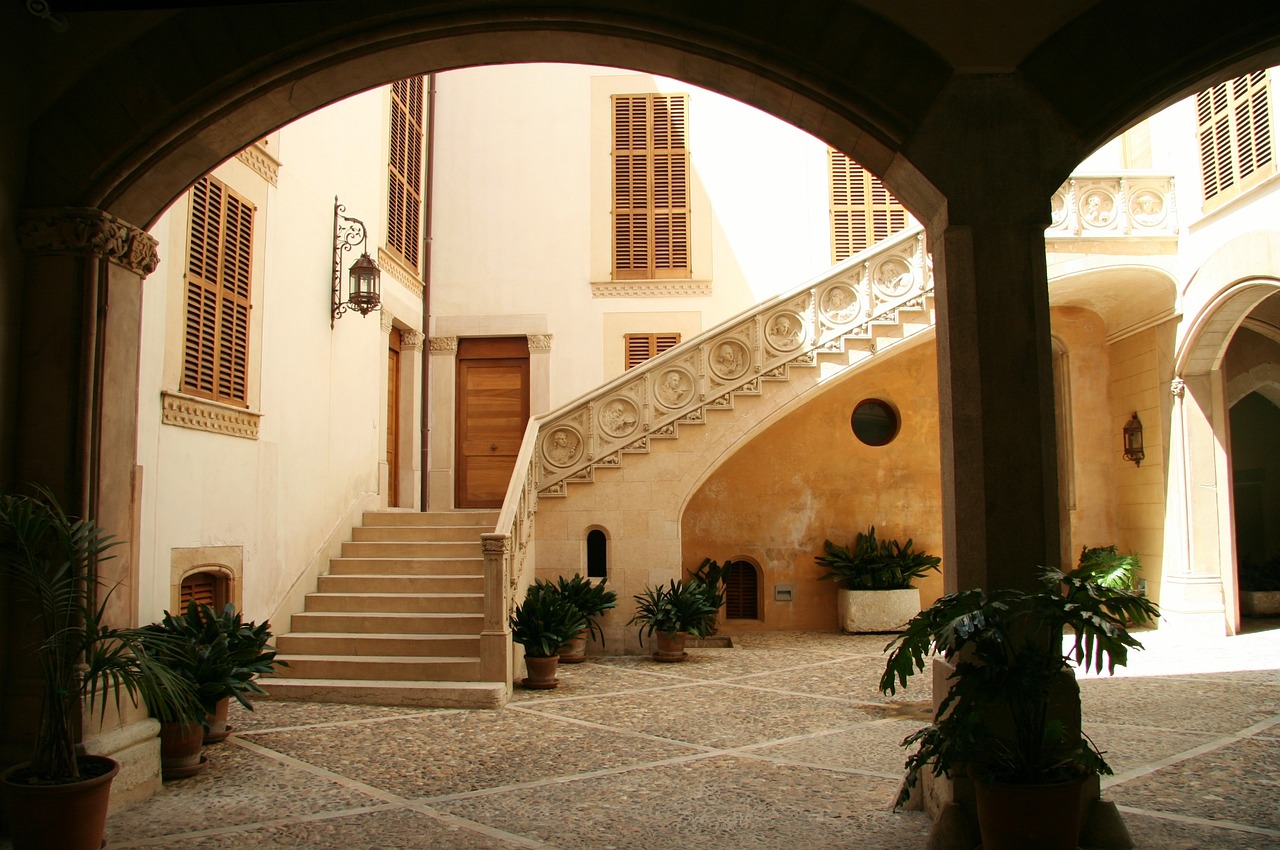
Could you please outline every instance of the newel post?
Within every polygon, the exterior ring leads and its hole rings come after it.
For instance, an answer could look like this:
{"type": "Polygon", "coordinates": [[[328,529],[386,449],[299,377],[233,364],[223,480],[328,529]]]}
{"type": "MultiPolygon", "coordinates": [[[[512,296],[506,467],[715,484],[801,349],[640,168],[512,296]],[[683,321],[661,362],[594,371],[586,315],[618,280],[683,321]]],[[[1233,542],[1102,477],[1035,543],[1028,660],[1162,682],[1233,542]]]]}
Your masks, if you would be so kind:
{"type": "Polygon", "coordinates": [[[503,533],[483,533],[481,537],[484,563],[484,622],[481,637],[481,680],[488,682],[503,682],[509,689],[513,680],[513,671],[510,629],[508,619],[510,609],[511,593],[509,580],[511,555],[510,535],[503,533]]]}

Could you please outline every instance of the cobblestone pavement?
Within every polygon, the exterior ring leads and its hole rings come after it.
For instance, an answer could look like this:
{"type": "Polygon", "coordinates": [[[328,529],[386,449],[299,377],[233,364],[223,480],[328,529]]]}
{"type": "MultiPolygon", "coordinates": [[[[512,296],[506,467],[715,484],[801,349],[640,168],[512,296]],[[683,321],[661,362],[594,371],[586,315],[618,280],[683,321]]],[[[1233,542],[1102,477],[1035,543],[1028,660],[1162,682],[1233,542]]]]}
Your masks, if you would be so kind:
{"type": "MultiPolygon", "coordinates": [[[[108,820],[110,848],[248,848],[334,850],[553,848],[564,850],[736,850],[740,848],[893,850],[924,847],[931,822],[923,813],[890,811],[905,754],[897,744],[924,722],[929,698],[924,681],[890,701],[876,691],[886,637],[774,632],[736,637],[734,648],[692,648],[685,664],[661,665],[641,657],[603,657],[561,668],[559,689],[542,692],[518,690],[508,708],[498,711],[431,710],[262,701],[253,714],[233,707],[234,734],[227,742],[206,749],[210,767],[197,777],[168,783],[160,794],[108,820]]],[[[1259,850],[1280,848],[1280,622],[1246,635],[1190,642],[1151,632],[1123,675],[1081,678],[1086,727],[1118,773],[1104,781],[1104,797],[1117,803],[1139,850],[1259,850]]]]}

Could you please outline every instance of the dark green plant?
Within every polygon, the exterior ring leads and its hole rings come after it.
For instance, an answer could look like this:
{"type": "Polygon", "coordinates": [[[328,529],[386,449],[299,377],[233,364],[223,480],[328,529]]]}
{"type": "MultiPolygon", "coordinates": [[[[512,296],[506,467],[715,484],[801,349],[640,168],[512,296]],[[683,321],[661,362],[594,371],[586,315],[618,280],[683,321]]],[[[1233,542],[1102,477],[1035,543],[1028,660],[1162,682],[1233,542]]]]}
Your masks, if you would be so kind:
{"type": "Polygon", "coordinates": [[[939,557],[913,550],[913,539],[908,539],[904,545],[895,540],[877,540],[875,527],[871,526],[867,533],[858,532],[851,547],[840,546],[829,540],[824,541],[825,555],[815,556],[815,562],[829,570],[819,579],[833,579],[845,590],[883,590],[912,588],[912,582],[930,571],[937,571],[941,562],[939,557]]]}
{"type": "Polygon", "coordinates": [[[728,562],[723,566],[714,560],[706,558],[698,568],[691,574],[691,581],[701,583],[706,590],[709,602],[714,605],[717,611],[723,606],[725,598],[725,584],[732,562],[728,562]]]}
{"type": "MultiPolygon", "coordinates": [[[[161,621],[145,628],[149,638],[163,637],[149,647],[150,653],[192,684],[205,713],[211,713],[222,698],[232,697],[249,710],[254,708],[245,695],[266,693],[255,683],[258,676],[270,674],[287,663],[276,659],[276,652],[269,644],[271,634],[269,622],[245,623],[233,604],[227,604],[221,612],[191,600],[183,614],[174,615],[166,611],[161,621]]],[[[172,715],[162,710],[152,710],[158,719],[165,721],[192,719],[172,715]]]]}
{"type": "Polygon", "coordinates": [[[955,665],[950,688],[932,724],[905,739],[902,745],[918,747],[906,760],[908,775],[898,802],[902,804],[923,769],[930,768],[935,775],[953,775],[967,768],[981,775],[1004,782],[1045,783],[1073,777],[1082,771],[1108,774],[1112,771],[1087,735],[1072,735],[1051,713],[1051,689],[1070,665],[1110,673],[1127,662],[1128,651],[1143,646],[1126,629],[1126,622],[1143,624],[1158,616],[1156,604],[1127,588],[1107,588],[1094,581],[1089,571],[1079,569],[1067,574],[1052,568],[1042,568],[1040,590],[970,590],[945,596],[907,623],[906,630],[885,648],[891,651],[879,687],[890,696],[914,674],[924,670],[927,656],[935,651],[955,665]],[[1069,645],[1063,642],[1067,631],[1075,636],[1069,645]]]}
{"type": "Polygon", "coordinates": [[[595,582],[576,573],[570,578],[558,577],[556,587],[559,593],[582,613],[586,620],[586,628],[604,644],[604,635],[597,622],[597,618],[607,610],[616,607],[617,595],[614,591],[607,589],[605,579],[595,582]]]}
{"type": "Polygon", "coordinates": [[[181,714],[197,711],[198,703],[189,684],[146,653],[143,630],[106,626],[106,605],[112,591],[103,589],[96,570],[116,541],[91,520],[70,518],[47,489],[39,488],[33,496],[0,495],[0,568],[15,581],[17,593],[24,605],[13,610],[30,610],[37,637],[30,649],[40,669],[43,690],[41,711],[30,772],[42,782],[74,782],[80,777],[75,748],[81,703],[103,715],[110,700],[120,709],[124,693],[135,703],[142,699],[150,708],[181,714]]]}
{"type": "Polygon", "coordinates": [[[645,637],[659,631],[671,634],[685,632],[695,637],[705,636],[709,621],[713,622],[718,609],[713,603],[704,585],[699,582],[685,582],[681,580],[671,580],[667,586],[647,587],[633,598],[638,606],[628,625],[640,625],[640,638],[642,646],[645,637]]]}
{"type": "Polygon", "coordinates": [[[1095,582],[1105,587],[1120,589],[1133,587],[1135,575],[1141,567],[1140,560],[1136,553],[1119,553],[1116,545],[1101,547],[1082,547],[1078,568],[1090,572],[1095,582]]]}
{"type": "Polygon", "coordinates": [[[517,606],[509,621],[514,641],[524,646],[527,655],[535,657],[549,657],[557,655],[560,646],[587,627],[587,619],[580,610],[559,592],[556,586],[544,581],[531,585],[522,604],[517,606]]]}

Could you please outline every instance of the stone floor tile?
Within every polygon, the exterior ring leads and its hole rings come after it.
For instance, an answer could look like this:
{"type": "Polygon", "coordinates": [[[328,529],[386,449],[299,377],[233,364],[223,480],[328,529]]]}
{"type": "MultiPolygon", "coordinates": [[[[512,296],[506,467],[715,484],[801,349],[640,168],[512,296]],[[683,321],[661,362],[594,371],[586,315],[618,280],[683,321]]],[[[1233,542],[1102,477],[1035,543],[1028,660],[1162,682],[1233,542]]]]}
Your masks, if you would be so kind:
{"type": "Polygon", "coordinates": [[[1126,826],[1135,844],[1134,850],[1276,850],[1280,845],[1280,835],[1255,833],[1149,816],[1125,810],[1122,814],[1126,826]]]}
{"type": "Polygon", "coordinates": [[[769,745],[751,750],[751,754],[775,759],[837,768],[887,773],[900,780],[904,763],[909,751],[901,746],[901,741],[921,727],[921,722],[908,720],[885,720],[866,724],[844,731],[817,735],[797,741],[769,745]]]}
{"type": "Polygon", "coordinates": [[[1205,732],[1229,732],[1241,729],[1274,716],[1280,711],[1280,688],[1267,684],[1178,676],[1145,678],[1086,679],[1080,681],[1082,705],[1085,717],[1097,722],[1205,732]]]}
{"type": "Polygon", "coordinates": [[[1245,739],[1162,768],[1154,774],[1112,786],[1107,794],[1119,804],[1142,809],[1204,819],[1251,825],[1276,831],[1275,846],[1280,846],[1280,741],[1245,739]]]}
{"type": "Polygon", "coordinates": [[[499,712],[481,711],[428,715],[385,723],[267,733],[253,738],[258,744],[405,798],[431,797],[684,756],[699,751],[691,748],[549,719],[512,709],[499,712]]]}
{"type": "Polygon", "coordinates": [[[229,826],[376,805],[383,801],[334,781],[319,777],[228,742],[204,749],[209,765],[195,777],[165,783],[163,790],[140,805],[111,816],[107,828],[108,834],[136,839],[201,829],[214,825],[229,826]]]}
{"type": "Polygon", "coordinates": [[[550,690],[530,690],[518,686],[513,689],[512,702],[519,703],[542,700],[570,698],[578,696],[618,692],[630,690],[669,686],[682,680],[662,674],[662,666],[649,661],[653,670],[638,665],[628,666],[598,662],[594,658],[582,663],[557,666],[558,687],[550,690]]]}
{"type": "Polygon", "coordinates": [[[894,781],[733,757],[718,757],[680,764],[651,767],[586,780],[435,803],[437,809],[549,842],[561,850],[783,850],[855,847],[864,850],[894,850],[922,847],[929,830],[929,819],[921,813],[891,813],[885,803],[897,789],[894,781]]]}
{"type": "Polygon", "coordinates": [[[882,658],[854,656],[842,658],[824,663],[813,663],[787,670],[772,671],[766,675],[746,676],[730,680],[734,683],[811,695],[817,695],[868,703],[931,701],[929,677],[910,679],[907,687],[899,689],[894,696],[883,695],[879,689],[879,683],[885,666],[882,658]]]}
{"type": "Polygon", "coordinates": [[[854,705],[720,684],[709,683],[699,687],[679,687],[662,691],[615,695],[543,704],[525,703],[524,708],[605,725],[614,728],[707,747],[726,748],[744,746],[768,740],[860,723],[877,718],[875,714],[854,705]]]}
{"type": "Polygon", "coordinates": [[[266,729],[302,726],[358,720],[381,719],[429,713],[435,714],[448,710],[410,707],[357,705],[269,700],[260,698],[253,701],[254,711],[248,711],[234,701],[228,708],[228,723],[238,732],[260,731],[266,729]]]}
{"type": "MultiPolygon", "coordinates": [[[[290,822],[221,833],[183,837],[172,842],[146,843],[146,850],[282,850],[509,850],[527,845],[467,829],[406,808],[389,811],[363,813],[325,819],[290,822]]],[[[117,841],[114,834],[111,838],[111,850],[131,850],[137,845],[117,841]]]]}

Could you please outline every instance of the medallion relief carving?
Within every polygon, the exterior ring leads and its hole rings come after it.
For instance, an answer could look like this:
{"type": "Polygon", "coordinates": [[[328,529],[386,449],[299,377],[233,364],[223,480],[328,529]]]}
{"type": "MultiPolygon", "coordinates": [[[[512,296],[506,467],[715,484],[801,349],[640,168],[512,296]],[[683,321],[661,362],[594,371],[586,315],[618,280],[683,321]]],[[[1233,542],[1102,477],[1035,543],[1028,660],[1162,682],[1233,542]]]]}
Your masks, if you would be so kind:
{"type": "Polygon", "coordinates": [[[639,421],[639,412],[634,402],[624,397],[615,397],[606,401],[601,408],[598,419],[601,430],[610,437],[621,439],[629,436],[636,431],[639,421]]]}
{"type": "Polygon", "coordinates": [[[732,339],[718,342],[712,347],[710,364],[712,372],[723,380],[732,380],[742,376],[748,371],[751,363],[751,354],[746,345],[738,340],[732,339]]]}
{"type": "Polygon", "coordinates": [[[693,376],[683,369],[668,369],[660,375],[654,390],[654,395],[659,404],[669,409],[677,408],[687,403],[693,395],[696,383],[693,376]]]}
{"type": "Polygon", "coordinates": [[[780,311],[770,316],[766,324],[766,337],[771,347],[778,351],[783,352],[793,351],[800,346],[804,338],[804,322],[797,313],[790,311],[780,311]]]}
{"type": "Polygon", "coordinates": [[[582,456],[583,446],[582,435],[575,429],[564,426],[553,428],[543,439],[542,447],[544,457],[553,467],[564,468],[572,465],[582,456]]]}

